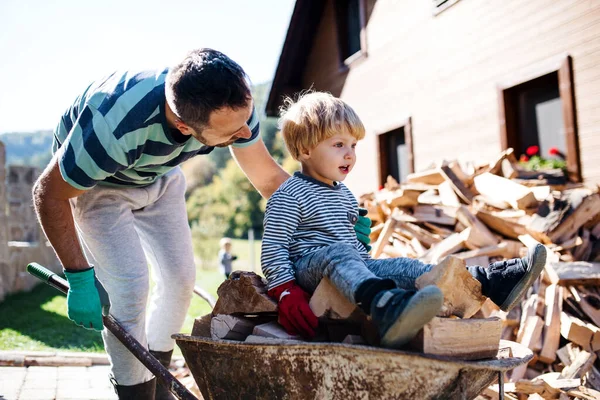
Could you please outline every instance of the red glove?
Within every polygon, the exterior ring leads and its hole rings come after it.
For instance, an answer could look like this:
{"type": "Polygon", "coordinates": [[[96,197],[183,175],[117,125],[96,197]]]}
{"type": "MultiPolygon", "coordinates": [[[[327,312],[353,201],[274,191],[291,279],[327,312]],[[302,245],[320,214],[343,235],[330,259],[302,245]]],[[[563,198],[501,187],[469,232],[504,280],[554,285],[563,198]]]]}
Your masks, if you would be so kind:
{"type": "Polygon", "coordinates": [[[278,301],[278,321],[285,329],[288,334],[294,335],[299,334],[306,338],[311,338],[315,336],[315,330],[318,325],[318,320],[310,308],[309,303],[310,296],[293,281],[289,281],[268,291],[268,295],[278,301]]]}

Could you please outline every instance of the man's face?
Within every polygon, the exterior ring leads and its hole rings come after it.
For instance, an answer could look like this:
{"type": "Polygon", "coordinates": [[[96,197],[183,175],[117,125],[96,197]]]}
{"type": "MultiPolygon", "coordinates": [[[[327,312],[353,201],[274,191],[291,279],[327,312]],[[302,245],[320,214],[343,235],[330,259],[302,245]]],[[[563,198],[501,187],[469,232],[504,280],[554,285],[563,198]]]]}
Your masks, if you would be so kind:
{"type": "Polygon", "coordinates": [[[252,113],[253,105],[252,101],[249,101],[246,107],[237,109],[223,108],[212,112],[209,118],[208,125],[201,130],[199,128],[191,129],[191,135],[199,141],[207,146],[222,147],[227,147],[237,140],[242,138],[246,139],[251,137],[252,133],[247,124],[247,122],[252,113]]]}

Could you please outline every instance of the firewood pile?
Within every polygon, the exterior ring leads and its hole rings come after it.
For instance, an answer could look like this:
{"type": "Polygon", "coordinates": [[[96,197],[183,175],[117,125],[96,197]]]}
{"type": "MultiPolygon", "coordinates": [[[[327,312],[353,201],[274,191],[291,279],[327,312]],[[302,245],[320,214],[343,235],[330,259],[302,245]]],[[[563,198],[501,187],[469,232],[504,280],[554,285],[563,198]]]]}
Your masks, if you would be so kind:
{"type": "MultiPolygon", "coordinates": [[[[512,357],[507,341],[516,341],[532,350],[534,357],[530,362],[507,373],[504,386],[505,398],[600,399],[600,362],[595,363],[600,346],[600,194],[598,188],[569,182],[562,170],[535,172],[521,170],[510,148],[489,164],[464,168],[455,162],[446,162],[427,171],[409,175],[406,182],[399,183],[390,178],[379,191],[361,196],[360,202],[373,222],[371,255],[375,258],[396,257],[418,258],[436,266],[416,280],[417,287],[435,284],[444,292],[444,306],[440,312],[407,347],[408,350],[466,360],[512,357]],[[506,313],[482,295],[480,283],[467,272],[465,265],[485,265],[498,260],[525,256],[527,248],[542,242],[548,250],[547,263],[541,277],[529,290],[521,305],[506,313]]],[[[218,289],[219,298],[212,313],[196,319],[191,335],[253,343],[296,342],[304,339],[286,333],[277,322],[277,304],[266,295],[266,280],[251,272],[235,271],[218,289]]],[[[379,345],[378,333],[368,316],[342,296],[325,277],[311,297],[310,307],[320,320],[316,342],[341,342],[353,344],[379,345]]],[[[488,386],[479,399],[499,398],[499,385],[488,386]]]]}
{"type": "MultiPolygon", "coordinates": [[[[466,265],[485,265],[498,260],[525,256],[527,249],[539,242],[546,246],[548,253],[547,263],[541,277],[528,292],[521,305],[507,313],[503,312],[489,300],[482,302],[473,295],[472,300],[477,309],[462,315],[454,310],[443,316],[459,316],[462,322],[487,323],[479,332],[487,331],[494,338],[493,330],[499,328],[490,321],[500,321],[500,338],[521,343],[533,351],[534,357],[528,364],[507,373],[504,389],[507,399],[600,399],[600,362],[596,360],[600,350],[600,198],[597,188],[569,182],[562,170],[539,172],[524,171],[519,166],[510,148],[489,164],[464,168],[455,162],[448,162],[424,172],[411,174],[401,185],[389,177],[385,186],[376,192],[363,195],[360,200],[374,224],[372,231],[372,257],[411,257],[435,264],[441,262],[451,264],[461,261],[466,265]]],[[[429,281],[442,287],[447,303],[449,294],[457,290],[435,278],[429,281]]],[[[498,384],[489,387],[479,398],[499,398],[498,384]]],[[[429,327],[433,333],[440,330],[435,321],[429,327]]],[[[448,324],[453,319],[435,318],[448,324]]],[[[456,284],[457,275],[447,281],[456,284]]],[[[461,340],[455,333],[453,340],[461,340]]]]}

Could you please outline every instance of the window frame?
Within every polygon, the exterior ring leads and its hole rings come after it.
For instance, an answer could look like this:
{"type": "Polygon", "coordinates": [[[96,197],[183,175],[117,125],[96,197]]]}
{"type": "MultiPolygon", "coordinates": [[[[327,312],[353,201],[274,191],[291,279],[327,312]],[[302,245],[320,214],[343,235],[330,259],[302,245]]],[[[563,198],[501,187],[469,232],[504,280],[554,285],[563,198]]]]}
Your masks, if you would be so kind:
{"type": "Polygon", "coordinates": [[[414,173],[415,169],[414,162],[413,137],[412,132],[412,117],[409,117],[400,123],[381,130],[376,131],[375,134],[377,142],[378,162],[378,168],[379,186],[384,186],[386,182],[389,173],[385,173],[389,168],[386,166],[388,157],[388,153],[389,149],[384,144],[383,136],[397,129],[403,129],[405,144],[408,150],[408,164],[409,168],[408,173],[414,173]]]}
{"type": "Polygon", "coordinates": [[[516,133],[516,116],[518,105],[514,103],[510,92],[514,90],[519,86],[549,74],[556,73],[558,77],[558,89],[561,100],[567,152],[566,156],[567,172],[570,180],[574,182],[582,182],[582,176],[578,132],[574,86],[573,61],[571,55],[563,55],[559,57],[536,64],[525,70],[520,71],[505,82],[498,84],[500,143],[503,151],[512,146],[516,133]]]}
{"type": "Polygon", "coordinates": [[[358,0],[359,12],[359,17],[360,31],[359,35],[360,43],[360,50],[353,54],[343,59],[342,58],[342,51],[343,47],[342,40],[346,38],[342,36],[342,30],[339,23],[341,15],[339,11],[338,4],[347,0],[336,0],[334,3],[334,15],[336,28],[337,44],[339,59],[339,70],[346,70],[357,61],[366,58],[368,55],[367,49],[366,28],[366,0],[358,0]]]}

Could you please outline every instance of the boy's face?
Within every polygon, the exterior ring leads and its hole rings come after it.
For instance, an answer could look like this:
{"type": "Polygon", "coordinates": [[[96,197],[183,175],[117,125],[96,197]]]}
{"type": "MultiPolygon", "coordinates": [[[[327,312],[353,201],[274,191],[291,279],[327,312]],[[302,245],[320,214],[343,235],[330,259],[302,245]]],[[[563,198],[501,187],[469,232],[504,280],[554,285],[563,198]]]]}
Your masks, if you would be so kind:
{"type": "Polygon", "coordinates": [[[353,168],[356,160],[355,148],[357,143],[357,139],[350,135],[346,130],[342,130],[337,134],[332,137],[327,139],[320,143],[313,150],[305,150],[300,156],[300,161],[302,164],[302,172],[311,177],[332,186],[334,181],[343,181],[353,168]]]}

